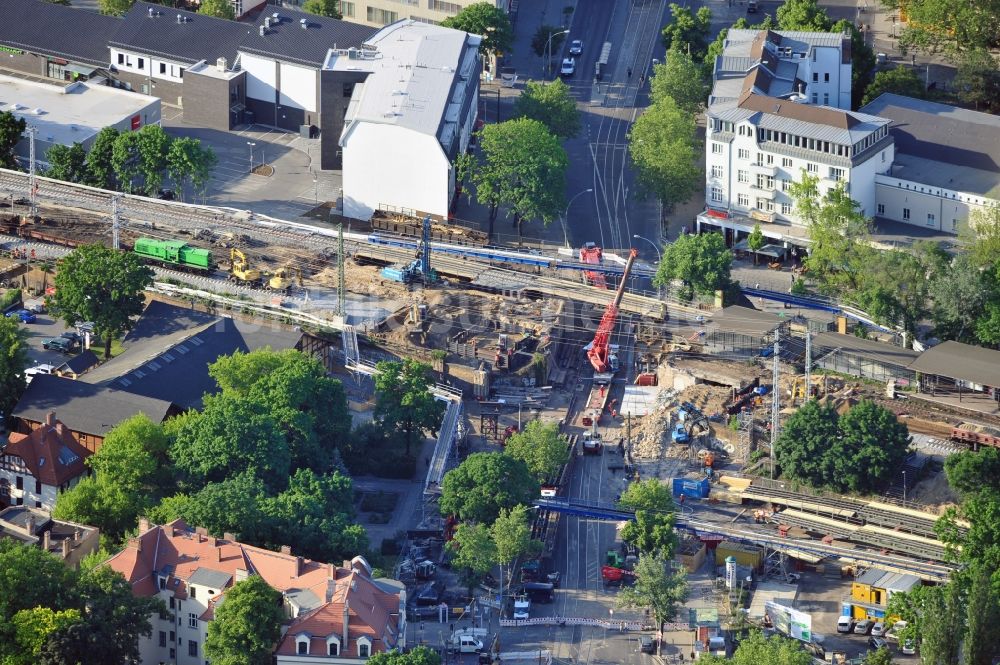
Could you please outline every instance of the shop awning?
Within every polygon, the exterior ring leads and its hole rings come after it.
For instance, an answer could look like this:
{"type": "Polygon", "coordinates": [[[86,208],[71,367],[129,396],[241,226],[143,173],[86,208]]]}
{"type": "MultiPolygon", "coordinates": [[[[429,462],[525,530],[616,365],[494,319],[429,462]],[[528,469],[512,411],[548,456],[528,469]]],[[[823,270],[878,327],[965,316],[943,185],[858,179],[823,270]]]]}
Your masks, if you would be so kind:
{"type": "Polygon", "coordinates": [[[91,66],[72,63],[65,66],[65,69],[71,72],[81,75],[89,77],[97,71],[97,68],[91,66]]]}

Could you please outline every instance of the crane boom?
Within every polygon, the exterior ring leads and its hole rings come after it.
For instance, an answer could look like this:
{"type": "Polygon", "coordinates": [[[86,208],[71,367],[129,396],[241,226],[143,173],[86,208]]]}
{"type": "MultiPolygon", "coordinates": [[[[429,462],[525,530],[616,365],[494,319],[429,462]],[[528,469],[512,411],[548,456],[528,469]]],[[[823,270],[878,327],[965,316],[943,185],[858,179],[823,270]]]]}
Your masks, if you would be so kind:
{"type": "Polygon", "coordinates": [[[624,294],[626,284],[637,255],[637,249],[631,249],[623,274],[614,298],[606,307],[594,338],[591,349],[587,353],[595,372],[602,373],[612,370],[610,347],[610,339],[615,325],[620,304],[624,294]]]}

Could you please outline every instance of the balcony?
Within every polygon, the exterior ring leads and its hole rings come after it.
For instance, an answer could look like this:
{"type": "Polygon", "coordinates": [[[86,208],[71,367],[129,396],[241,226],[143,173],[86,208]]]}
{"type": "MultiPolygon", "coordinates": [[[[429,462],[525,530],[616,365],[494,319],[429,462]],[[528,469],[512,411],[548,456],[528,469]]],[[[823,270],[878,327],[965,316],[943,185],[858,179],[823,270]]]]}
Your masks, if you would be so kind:
{"type": "Polygon", "coordinates": [[[768,165],[756,163],[750,163],[750,169],[752,173],[767,175],[774,177],[777,173],[778,167],[774,164],[768,165]]]}
{"type": "Polygon", "coordinates": [[[770,201],[774,201],[777,195],[777,191],[773,187],[765,187],[755,184],[751,184],[750,187],[754,196],[765,199],[770,201]]]}

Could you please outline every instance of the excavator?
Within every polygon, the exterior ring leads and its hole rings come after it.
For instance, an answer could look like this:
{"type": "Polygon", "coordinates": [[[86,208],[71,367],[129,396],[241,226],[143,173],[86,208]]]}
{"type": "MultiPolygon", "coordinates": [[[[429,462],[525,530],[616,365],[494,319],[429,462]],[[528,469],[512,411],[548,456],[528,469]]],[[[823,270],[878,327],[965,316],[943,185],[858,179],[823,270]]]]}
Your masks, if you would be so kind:
{"type": "Polygon", "coordinates": [[[230,261],[229,280],[243,286],[258,287],[262,285],[263,279],[260,270],[250,268],[248,259],[244,253],[240,250],[235,248],[230,248],[230,261]]]}
{"type": "Polygon", "coordinates": [[[303,287],[303,282],[301,269],[290,266],[284,266],[271,275],[268,284],[269,290],[287,293],[291,291],[292,286],[297,283],[300,289],[303,287]]]}
{"type": "Polygon", "coordinates": [[[623,297],[625,288],[638,252],[633,247],[630,251],[614,300],[608,304],[604,312],[592,343],[588,352],[588,357],[596,373],[603,374],[616,371],[618,367],[618,359],[611,351],[610,341],[617,318],[620,304],[623,297]]]}

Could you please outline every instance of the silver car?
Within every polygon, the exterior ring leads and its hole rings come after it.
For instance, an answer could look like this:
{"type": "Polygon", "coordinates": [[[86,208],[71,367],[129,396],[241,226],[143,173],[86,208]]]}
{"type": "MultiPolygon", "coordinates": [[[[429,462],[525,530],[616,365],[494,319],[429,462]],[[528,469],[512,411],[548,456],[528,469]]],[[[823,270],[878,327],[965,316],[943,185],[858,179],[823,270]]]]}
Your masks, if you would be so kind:
{"type": "Polygon", "coordinates": [[[582,54],[583,44],[582,40],[573,40],[570,45],[569,49],[569,53],[574,56],[582,54]]]}

